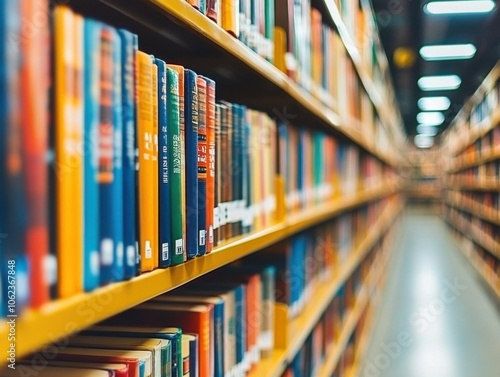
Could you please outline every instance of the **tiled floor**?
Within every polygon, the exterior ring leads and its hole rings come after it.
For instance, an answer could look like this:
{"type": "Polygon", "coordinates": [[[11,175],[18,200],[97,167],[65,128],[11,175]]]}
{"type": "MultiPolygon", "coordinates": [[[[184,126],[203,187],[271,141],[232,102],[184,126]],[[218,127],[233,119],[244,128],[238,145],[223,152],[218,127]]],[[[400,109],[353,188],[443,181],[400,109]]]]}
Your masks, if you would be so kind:
{"type": "Polygon", "coordinates": [[[408,209],[400,226],[399,237],[395,244],[397,248],[377,313],[368,348],[359,377],[500,377],[500,305],[469,263],[458,249],[444,222],[437,216],[408,209]]]}

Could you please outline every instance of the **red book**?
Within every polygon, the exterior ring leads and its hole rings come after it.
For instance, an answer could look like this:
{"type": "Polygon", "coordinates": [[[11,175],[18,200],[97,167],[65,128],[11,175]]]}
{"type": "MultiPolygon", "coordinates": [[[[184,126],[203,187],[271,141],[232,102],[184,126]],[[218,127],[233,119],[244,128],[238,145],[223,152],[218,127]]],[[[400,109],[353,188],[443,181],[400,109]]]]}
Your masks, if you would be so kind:
{"type": "Polygon", "coordinates": [[[29,24],[36,16],[36,31],[25,38],[21,37],[21,50],[22,56],[20,92],[23,109],[21,113],[22,141],[22,153],[27,203],[27,224],[25,238],[25,246],[29,261],[29,277],[30,303],[32,307],[38,307],[49,300],[49,288],[45,267],[49,252],[48,209],[48,170],[46,157],[48,146],[48,99],[49,77],[49,37],[48,2],[44,0],[26,0],[21,2],[21,18],[23,22],[23,30],[28,30],[29,24]]]}

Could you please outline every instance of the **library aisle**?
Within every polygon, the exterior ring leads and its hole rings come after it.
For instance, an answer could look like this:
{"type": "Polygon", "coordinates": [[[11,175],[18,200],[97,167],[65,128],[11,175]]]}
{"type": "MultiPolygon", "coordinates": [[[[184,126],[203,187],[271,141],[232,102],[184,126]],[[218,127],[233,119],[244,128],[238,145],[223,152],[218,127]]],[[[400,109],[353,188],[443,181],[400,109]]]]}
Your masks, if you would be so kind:
{"type": "Polygon", "coordinates": [[[500,360],[498,353],[500,346],[500,308],[483,279],[476,272],[459,249],[443,220],[429,211],[407,209],[402,221],[398,239],[394,244],[398,249],[380,300],[367,350],[357,377],[469,377],[498,375],[500,360]]]}

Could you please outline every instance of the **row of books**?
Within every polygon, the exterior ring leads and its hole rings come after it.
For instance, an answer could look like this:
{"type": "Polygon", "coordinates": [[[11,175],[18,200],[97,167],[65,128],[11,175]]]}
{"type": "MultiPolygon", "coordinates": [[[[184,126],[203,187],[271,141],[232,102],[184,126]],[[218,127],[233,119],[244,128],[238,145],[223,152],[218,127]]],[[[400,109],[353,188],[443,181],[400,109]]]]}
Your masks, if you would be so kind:
{"type": "Polygon", "coordinates": [[[496,256],[500,256],[500,249],[498,246],[500,243],[500,226],[475,216],[467,212],[459,210],[458,208],[446,207],[445,216],[454,226],[464,234],[471,236],[475,243],[479,243],[482,247],[487,248],[489,252],[496,256]]]}
{"type": "Polygon", "coordinates": [[[489,158],[490,156],[498,154],[500,147],[500,127],[495,127],[483,136],[479,138],[472,144],[468,147],[460,154],[455,159],[457,165],[468,164],[475,163],[484,158],[489,158]]]}
{"type": "MultiPolygon", "coordinates": [[[[286,247],[274,246],[204,276],[171,292],[163,294],[87,329],[76,335],[52,344],[57,351],[47,362],[45,376],[99,376],[176,377],[193,376],[209,377],[246,376],[263,359],[270,357],[274,348],[275,330],[275,302],[286,303],[292,311],[298,291],[311,293],[313,284],[332,275],[344,262],[336,245],[333,224],[324,224],[294,237],[286,247]]],[[[380,241],[368,254],[348,279],[342,285],[297,356],[297,369],[313,360],[316,370],[324,356],[334,346],[349,312],[373,268],[377,265],[382,245],[380,241]]],[[[37,352],[18,362],[18,367],[28,374],[40,357],[37,352]]]]}
{"type": "Polygon", "coordinates": [[[478,184],[492,184],[500,182],[500,159],[496,160],[462,170],[456,173],[449,174],[448,177],[449,183],[466,184],[471,184],[469,185],[478,184]]]}
{"type": "Polygon", "coordinates": [[[480,212],[494,219],[500,219],[500,192],[481,192],[468,191],[466,192],[462,191],[448,190],[446,194],[446,198],[453,203],[456,203],[467,208],[473,212],[480,212]]]}
{"type": "Polygon", "coordinates": [[[481,246],[474,243],[465,236],[453,228],[451,230],[457,240],[461,243],[463,251],[464,251],[470,260],[476,267],[492,288],[496,290],[497,293],[500,293],[500,259],[494,256],[481,246]]]}

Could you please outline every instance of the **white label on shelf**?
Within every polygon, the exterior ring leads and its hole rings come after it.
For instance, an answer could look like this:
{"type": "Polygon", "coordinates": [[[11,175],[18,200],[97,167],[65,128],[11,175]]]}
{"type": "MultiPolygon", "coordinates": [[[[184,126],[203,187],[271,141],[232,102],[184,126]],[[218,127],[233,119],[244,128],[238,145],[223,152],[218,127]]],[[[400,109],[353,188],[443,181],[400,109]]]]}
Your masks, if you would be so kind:
{"type": "Polygon", "coordinates": [[[262,350],[272,350],[274,346],[274,341],[273,343],[274,335],[272,330],[267,330],[269,331],[264,331],[260,334],[259,339],[259,345],[262,350]]]}
{"type": "MultiPolygon", "coordinates": [[[[49,286],[54,285],[57,281],[57,259],[55,255],[47,255],[43,260],[43,265],[45,276],[45,280],[49,286]]],[[[97,258],[97,273],[99,269],[99,255],[98,251],[94,251],[93,254],[96,254],[97,258]]],[[[93,259],[91,256],[91,265],[93,261],[93,259]]]]}
{"type": "Polygon", "coordinates": [[[107,266],[112,265],[113,263],[113,247],[114,249],[113,241],[112,239],[106,238],[101,241],[101,264],[107,266]]]}
{"type": "Polygon", "coordinates": [[[213,230],[214,230],[218,229],[219,225],[219,208],[217,207],[214,208],[213,217],[213,230]]]}
{"type": "Polygon", "coordinates": [[[127,266],[133,266],[135,263],[136,256],[135,253],[136,250],[134,246],[128,246],[126,249],[126,254],[127,266]]]}
{"type": "Polygon", "coordinates": [[[206,242],[206,230],[203,229],[199,231],[199,246],[205,246],[206,242]]]}
{"type": "Polygon", "coordinates": [[[151,242],[148,240],[146,240],[145,243],[145,258],[148,259],[152,258],[152,253],[151,242]]]}
{"type": "Polygon", "coordinates": [[[100,266],[100,261],[99,252],[96,250],[94,250],[90,252],[90,270],[91,274],[95,276],[99,274],[100,266]]]}
{"type": "Polygon", "coordinates": [[[213,227],[211,226],[209,226],[208,233],[208,240],[209,244],[213,244],[214,240],[214,234],[213,227]]]}
{"type": "Polygon", "coordinates": [[[124,257],[124,246],[123,242],[119,242],[116,248],[116,256],[117,260],[116,262],[118,266],[119,267],[123,267],[124,257]]]}

